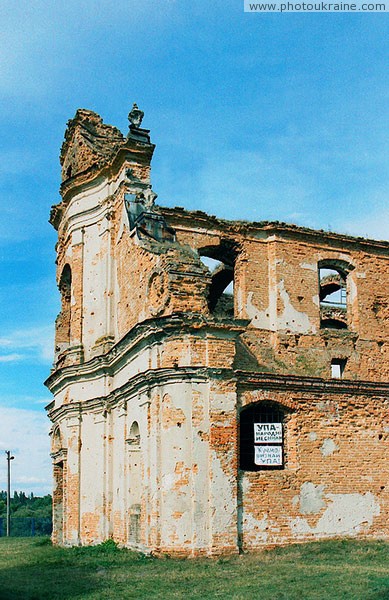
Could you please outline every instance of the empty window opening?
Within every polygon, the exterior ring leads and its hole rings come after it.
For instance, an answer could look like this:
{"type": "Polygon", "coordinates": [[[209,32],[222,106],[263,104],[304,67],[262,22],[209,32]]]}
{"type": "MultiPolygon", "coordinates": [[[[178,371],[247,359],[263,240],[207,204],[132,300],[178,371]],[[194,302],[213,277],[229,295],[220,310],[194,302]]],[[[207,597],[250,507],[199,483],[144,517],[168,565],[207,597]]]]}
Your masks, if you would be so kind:
{"type": "Polygon", "coordinates": [[[210,311],[216,316],[224,317],[233,317],[234,313],[233,277],[234,275],[232,268],[222,263],[214,272],[212,276],[212,282],[209,290],[208,303],[210,311]]]}
{"type": "Polygon", "coordinates": [[[319,270],[320,282],[320,300],[321,304],[326,304],[336,306],[346,307],[346,278],[340,271],[333,269],[323,268],[319,270]]]}
{"type": "Polygon", "coordinates": [[[210,311],[215,317],[226,318],[232,318],[234,315],[234,269],[236,254],[231,245],[225,244],[221,244],[220,246],[199,250],[201,261],[207,266],[211,273],[211,282],[208,293],[208,306],[210,311]]]}
{"type": "Polygon", "coordinates": [[[53,541],[56,543],[63,544],[64,506],[64,497],[66,473],[64,461],[60,461],[54,464],[54,479],[53,502],[53,541]]]}
{"type": "Polygon", "coordinates": [[[134,421],[131,426],[129,436],[127,440],[128,443],[133,446],[139,446],[140,444],[140,434],[138,422],[134,421]]]}
{"type": "Polygon", "coordinates": [[[128,502],[128,541],[135,545],[140,543],[141,539],[141,523],[142,483],[141,445],[140,431],[138,423],[134,421],[131,426],[127,440],[128,446],[128,502]]]}
{"type": "Polygon", "coordinates": [[[222,263],[218,260],[211,258],[207,256],[200,256],[200,259],[202,263],[208,267],[211,273],[213,273],[222,263]]]}
{"type": "Polygon", "coordinates": [[[61,432],[59,427],[58,426],[53,430],[52,434],[51,443],[51,452],[54,453],[60,452],[63,449],[62,444],[62,437],[61,432]]]}
{"type": "Polygon", "coordinates": [[[347,329],[347,324],[343,321],[339,319],[332,318],[323,318],[325,319],[321,319],[321,328],[334,329],[347,329]]]}
{"type": "Polygon", "coordinates": [[[64,351],[70,344],[71,311],[71,296],[72,276],[70,267],[67,263],[63,269],[59,283],[59,288],[61,295],[61,311],[58,316],[56,322],[56,351],[57,355],[64,351]]]}
{"type": "Polygon", "coordinates": [[[341,261],[332,261],[328,260],[319,262],[319,292],[320,306],[321,328],[340,329],[347,329],[347,276],[351,266],[341,261]]]}
{"type": "Polygon", "coordinates": [[[339,379],[343,378],[343,375],[346,364],[346,359],[333,359],[331,362],[331,377],[334,378],[339,379]]]}
{"type": "Polygon", "coordinates": [[[284,428],[285,412],[277,403],[257,403],[243,409],[240,414],[240,469],[248,471],[254,471],[272,469],[280,469],[284,468],[284,428]]]}

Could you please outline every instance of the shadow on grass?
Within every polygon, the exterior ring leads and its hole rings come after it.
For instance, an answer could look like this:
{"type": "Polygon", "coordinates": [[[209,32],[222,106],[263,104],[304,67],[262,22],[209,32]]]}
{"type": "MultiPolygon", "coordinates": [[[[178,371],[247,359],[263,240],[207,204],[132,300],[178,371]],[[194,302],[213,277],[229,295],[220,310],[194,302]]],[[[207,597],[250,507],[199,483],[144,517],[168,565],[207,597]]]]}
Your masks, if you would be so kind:
{"type": "Polygon", "coordinates": [[[50,569],[45,572],[38,570],[36,566],[28,566],[24,567],[22,577],[18,568],[2,571],[1,576],[3,580],[0,584],[0,596],[1,600],[43,600],[43,598],[50,600],[63,600],[81,598],[87,593],[101,588],[101,583],[89,573],[77,573],[76,571],[71,579],[63,579],[62,564],[59,562],[50,565],[50,569]]]}
{"type": "Polygon", "coordinates": [[[129,600],[170,599],[204,600],[220,598],[235,600],[259,599],[270,600],[389,600],[388,544],[378,542],[334,541],[289,546],[247,555],[206,559],[182,560],[165,558],[153,559],[125,550],[119,550],[111,541],[99,546],[68,549],[53,547],[46,540],[34,541],[25,539],[18,542],[0,542],[0,600],[129,600]]]}
{"type": "Polygon", "coordinates": [[[87,594],[101,590],[110,584],[104,581],[104,573],[98,571],[74,569],[71,578],[67,569],[64,574],[63,561],[52,561],[49,567],[45,566],[41,569],[36,565],[24,566],[22,574],[19,568],[1,570],[0,595],[1,600],[64,600],[82,598],[87,594]]]}
{"type": "Polygon", "coordinates": [[[124,552],[112,547],[75,548],[67,549],[52,547],[49,540],[42,539],[35,542],[21,540],[18,550],[19,556],[16,564],[7,567],[7,555],[2,562],[0,573],[0,600],[61,600],[80,599],[87,596],[110,598],[111,576],[126,564],[130,569],[137,561],[137,557],[125,551],[124,552]]]}

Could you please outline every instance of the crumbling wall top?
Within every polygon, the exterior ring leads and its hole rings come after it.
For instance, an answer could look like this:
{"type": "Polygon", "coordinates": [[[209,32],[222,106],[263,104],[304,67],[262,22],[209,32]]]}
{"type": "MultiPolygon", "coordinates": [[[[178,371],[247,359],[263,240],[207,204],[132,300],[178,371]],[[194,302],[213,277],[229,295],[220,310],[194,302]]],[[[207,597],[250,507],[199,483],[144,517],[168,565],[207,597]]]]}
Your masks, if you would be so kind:
{"type": "Polygon", "coordinates": [[[92,111],[84,109],[78,109],[74,118],[68,121],[65,137],[60,154],[60,161],[62,168],[62,179],[63,181],[87,169],[93,165],[102,165],[108,160],[112,158],[118,149],[125,141],[123,134],[117,128],[110,125],[104,124],[102,118],[96,113],[92,111]]]}
{"type": "Polygon", "coordinates": [[[60,203],[53,206],[50,215],[50,222],[57,230],[61,221],[64,209],[72,198],[85,186],[104,177],[111,180],[117,177],[124,164],[136,170],[136,180],[150,187],[149,183],[150,164],[155,147],[150,141],[149,130],[140,127],[144,113],[134,104],[128,116],[129,122],[129,130],[126,136],[116,127],[104,123],[101,117],[95,112],[85,109],[78,109],[73,119],[68,121],[60,154],[60,163],[62,167],[62,181],[60,192],[62,199],[60,203]]]}
{"type": "Polygon", "coordinates": [[[376,252],[388,256],[389,242],[385,240],[378,240],[353,236],[346,234],[322,230],[316,230],[306,227],[278,221],[267,221],[253,222],[242,220],[227,220],[211,215],[199,210],[192,211],[179,207],[157,206],[158,210],[175,230],[212,231],[231,238],[238,236],[249,237],[263,234],[267,236],[272,235],[301,239],[305,239],[309,243],[318,242],[344,248],[349,248],[354,250],[358,248],[376,252]]]}

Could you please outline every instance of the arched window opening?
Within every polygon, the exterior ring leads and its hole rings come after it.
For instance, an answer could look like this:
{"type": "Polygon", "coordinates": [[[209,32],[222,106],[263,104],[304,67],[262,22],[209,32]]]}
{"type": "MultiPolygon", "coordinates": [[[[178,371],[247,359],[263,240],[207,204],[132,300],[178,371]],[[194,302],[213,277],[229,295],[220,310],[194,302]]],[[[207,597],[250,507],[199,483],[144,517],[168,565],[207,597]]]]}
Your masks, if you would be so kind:
{"type": "Polygon", "coordinates": [[[199,252],[201,260],[209,269],[211,273],[211,282],[208,293],[208,306],[210,311],[215,317],[224,318],[232,318],[234,315],[234,271],[236,256],[236,247],[231,243],[224,241],[219,246],[200,249],[199,252]]]}
{"type": "Polygon", "coordinates": [[[59,426],[56,426],[52,433],[51,446],[51,452],[54,453],[58,452],[63,449],[62,448],[62,437],[61,432],[59,426]]]}
{"type": "Polygon", "coordinates": [[[335,269],[323,268],[319,270],[320,276],[320,303],[328,305],[346,307],[346,278],[342,272],[335,269]]]}
{"type": "Polygon", "coordinates": [[[242,409],[240,416],[240,469],[248,471],[254,471],[270,469],[280,469],[284,468],[284,429],[285,411],[276,403],[256,403],[242,409]]]}
{"type": "Polygon", "coordinates": [[[127,440],[128,446],[128,498],[129,502],[128,507],[128,541],[135,546],[141,542],[141,514],[142,492],[142,472],[141,459],[140,436],[139,424],[135,420],[131,426],[127,440]]]}
{"type": "Polygon", "coordinates": [[[139,446],[140,442],[140,432],[138,422],[134,421],[131,426],[129,435],[128,440],[127,440],[129,444],[133,446],[135,445],[139,446]]]}
{"type": "Polygon", "coordinates": [[[332,318],[323,318],[325,319],[321,319],[321,328],[332,329],[347,329],[347,324],[343,321],[339,319],[332,318]]]}
{"type": "Polygon", "coordinates": [[[59,461],[54,463],[53,470],[54,479],[53,500],[53,530],[52,539],[54,543],[61,544],[63,543],[64,509],[64,498],[65,486],[66,470],[64,461],[59,461]]]}
{"type": "Polygon", "coordinates": [[[59,425],[57,424],[50,433],[51,439],[51,456],[53,460],[54,490],[53,488],[53,541],[56,543],[63,543],[63,538],[64,503],[64,496],[66,473],[66,459],[67,451],[64,447],[64,442],[59,425]]]}
{"type": "Polygon", "coordinates": [[[72,276],[70,267],[67,263],[63,268],[59,284],[59,288],[61,295],[61,311],[56,320],[56,355],[58,355],[66,349],[70,344],[71,309],[71,296],[72,276]]]}
{"type": "Polygon", "coordinates": [[[62,299],[66,302],[70,302],[71,288],[72,278],[70,264],[66,264],[63,269],[60,280],[59,284],[59,288],[62,296],[62,299]]]}
{"type": "Polygon", "coordinates": [[[318,266],[319,276],[319,290],[320,310],[321,328],[340,329],[347,329],[347,276],[352,266],[342,261],[336,261],[326,260],[320,262],[318,266]]]}

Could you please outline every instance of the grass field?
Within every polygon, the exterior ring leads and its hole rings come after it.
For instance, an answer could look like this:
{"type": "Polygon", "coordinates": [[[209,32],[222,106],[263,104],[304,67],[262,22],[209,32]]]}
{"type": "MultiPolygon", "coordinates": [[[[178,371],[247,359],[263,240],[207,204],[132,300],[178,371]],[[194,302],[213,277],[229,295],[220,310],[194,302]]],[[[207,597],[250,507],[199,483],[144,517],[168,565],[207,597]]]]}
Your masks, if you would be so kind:
{"type": "Polygon", "coordinates": [[[117,600],[158,598],[168,600],[176,598],[197,599],[287,600],[389,599],[389,544],[381,542],[366,542],[341,540],[290,546],[249,555],[215,559],[195,559],[181,560],[169,558],[158,559],[145,557],[125,550],[119,550],[110,544],[88,548],[53,548],[48,538],[1,538],[0,543],[0,600],[7,600],[117,600]]]}

